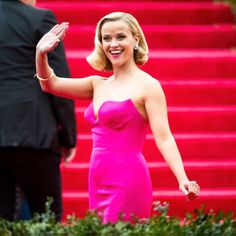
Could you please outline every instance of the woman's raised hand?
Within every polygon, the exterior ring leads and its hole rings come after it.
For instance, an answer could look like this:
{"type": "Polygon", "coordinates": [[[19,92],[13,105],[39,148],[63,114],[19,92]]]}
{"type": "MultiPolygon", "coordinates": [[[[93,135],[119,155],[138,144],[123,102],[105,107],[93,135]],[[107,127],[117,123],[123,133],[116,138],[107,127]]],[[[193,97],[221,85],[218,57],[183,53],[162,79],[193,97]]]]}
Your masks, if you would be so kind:
{"type": "Polygon", "coordinates": [[[69,27],[69,23],[67,22],[63,22],[63,23],[55,25],[52,29],[41,38],[37,45],[37,50],[41,53],[46,54],[54,50],[61,40],[65,37],[66,31],[67,31],[69,27]]]}

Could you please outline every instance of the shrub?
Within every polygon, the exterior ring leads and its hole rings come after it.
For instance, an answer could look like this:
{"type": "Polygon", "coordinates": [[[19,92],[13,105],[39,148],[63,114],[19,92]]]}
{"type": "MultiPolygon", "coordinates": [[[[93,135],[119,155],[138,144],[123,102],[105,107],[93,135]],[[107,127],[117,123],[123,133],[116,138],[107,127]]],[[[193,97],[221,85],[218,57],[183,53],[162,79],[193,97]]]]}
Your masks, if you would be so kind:
{"type": "Polygon", "coordinates": [[[201,209],[197,209],[192,213],[187,213],[185,219],[181,221],[179,218],[168,216],[168,211],[169,205],[166,203],[154,202],[154,213],[150,219],[137,219],[134,215],[132,223],[120,220],[115,224],[108,223],[106,224],[102,224],[102,219],[96,211],[88,212],[84,218],[78,218],[74,216],[68,216],[67,221],[63,223],[56,223],[55,216],[50,210],[51,201],[47,201],[46,206],[45,213],[39,215],[35,215],[33,219],[28,221],[22,221],[12,222],[2,219],[0,221],[0,235],[3,236],[60,236],[136,236],[214,236],[236,236],[236,223],[233,219],[233,213],[223,213],[225,212],[214,213],[214,211],[205,212],[205,208],[203,205],[201,209]]]}

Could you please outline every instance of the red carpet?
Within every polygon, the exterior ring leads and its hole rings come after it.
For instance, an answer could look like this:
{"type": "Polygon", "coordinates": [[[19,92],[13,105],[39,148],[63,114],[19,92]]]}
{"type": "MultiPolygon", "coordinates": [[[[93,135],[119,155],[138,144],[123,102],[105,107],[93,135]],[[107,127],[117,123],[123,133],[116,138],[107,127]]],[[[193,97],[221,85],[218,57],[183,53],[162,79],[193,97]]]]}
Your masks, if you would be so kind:
{"type": "MultiPolygon", "coordinates": [[[[150,50],[150,61],[142,68],[160,80],[167,98],[170,125],[181,153],[189,177],[198,181],[201,187],[201,194],[194,202],[187,202],[178,188],[176,180],[164,162],[154,143],[152,135],[148,135],[144,150],[145,155],[149,165],[154,189],[153,195],[155,200],[171,202],[169,214],[180,217],[205,203],[207,209],[231,211],[236,212],[236,49],[236,30],[234,19],[229,5],[208,0],[194,1],[187,0],[149,1],[121,2],[102,0],[82,2],[74,0],[67,1],[47,0],[40,0],[38,6],[52,9],[60,21],[69,21],[71,26],[65,41],[66,51],[72,74],[79,77],[97,73],[87,63],[85,59],[93,47],[93,40],[96,23],[104,14],[114,11],[125,11],[134,14],[141,24],[146,35],[150,50]]],[[[83,113],[88,101],[76,101],[76,111],[78,122],[78,146],[77,155],[74,161],[66,167],[62,167],[63,179],[64,216],[74,213],[78,216],[83,216],[88,207],[87,179],[91,146],[91,137],[88,125],[83,118],[83,113]]]]}

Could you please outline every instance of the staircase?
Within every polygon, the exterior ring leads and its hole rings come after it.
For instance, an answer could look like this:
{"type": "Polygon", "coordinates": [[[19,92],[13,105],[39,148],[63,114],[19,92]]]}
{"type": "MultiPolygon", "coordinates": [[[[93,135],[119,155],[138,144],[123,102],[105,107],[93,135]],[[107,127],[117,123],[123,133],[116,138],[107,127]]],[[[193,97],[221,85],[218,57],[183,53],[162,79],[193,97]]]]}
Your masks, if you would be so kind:
{"type": "MultiPolygon", "coordinates": [[[[164,162],[159,152],[155,146],[152,134],[148,135],[144,150],[144,154],[148,162],[154,190],[153,194],[155,200],[166,201],[170,203],[169,215],[184,217],[186,212],[192,212],[195,207],[200,208],[203,203],[208,211],[210,209],[236,212],[236,49],[236,28],[234,18],[229,5],[208,0],[195,1],[191,0],[141,1],[118,1],[99,0],[91,2],[87,1],[72,0],[61,2],[57,0],[39,0],[38,6],[51,9],[56,15],[59,21],[70,21],[70,28],[64,41],[68,60],[73,77],[80,77],[93,74],[106,75],[95,71],[87,64],[85,58],[93,48],[93,41],[96,24],[99,19],[106,14],[115,11],[123,11],[131,13],[137,18],[143,29],[150,48],[150,59],[143,69],[160,81],[166,94],[170,125],[180,151],[189,178],[197,180],[201,187],[201,192],[198,198],[192,202],[188,202],[178,189],[178,185],[174,176],[164,162]]],[[[74,213],[78,216],[83,216],[88,208],[88,172],[91,147],[91,136],[89,128],[83,117],[83,113],[89,102],[77,100],[76,105],[76,112],[78,128],[78,146],[76,158],[73,162],[62,168],[63,184],[64,216],[74,213]]]]}

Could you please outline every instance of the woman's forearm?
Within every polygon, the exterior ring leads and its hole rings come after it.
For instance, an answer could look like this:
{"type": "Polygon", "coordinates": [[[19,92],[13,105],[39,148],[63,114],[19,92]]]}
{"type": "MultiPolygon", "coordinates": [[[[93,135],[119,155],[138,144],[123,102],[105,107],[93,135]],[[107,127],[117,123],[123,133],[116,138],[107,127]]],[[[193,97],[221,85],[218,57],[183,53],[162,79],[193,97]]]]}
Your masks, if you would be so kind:
{"type": "Polygon", "coordinates": [[[156,140],[157,144],[158,147],[166,162],[176,177],[179,184],[183,181],[188,180],[188,178],[185,172],[182,160],[174,138],[173,135],[171,135],[165,140],[156,140]]]}
{"type": "Polygon", "coordinates": [[[38,50],[40,49],[36,49],[36,72],[39,77],[44,78],[48,78],[51,74],[52,70],[53,69],[49,66],[48,61],[47,53],[42,53],[38,50]]]}
{"type": "Polygon", "coordinates": [[[54,88],[56,86],[54,86],[56,82],[56,76],[54,73],[53,69],[49,66],[48,61],[47,54],[45,53],[41,53],[37,48],[36,55],[36,76],[39,80],[42,90],[47,92],[55,94],[56,92],[54,88]]]}

